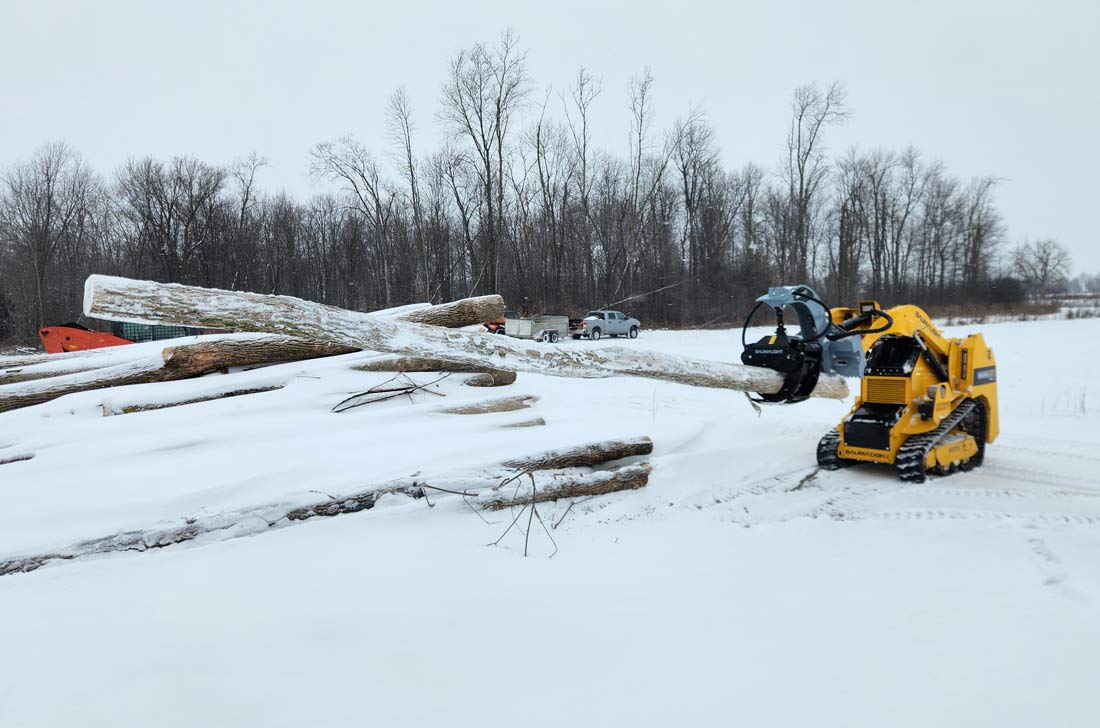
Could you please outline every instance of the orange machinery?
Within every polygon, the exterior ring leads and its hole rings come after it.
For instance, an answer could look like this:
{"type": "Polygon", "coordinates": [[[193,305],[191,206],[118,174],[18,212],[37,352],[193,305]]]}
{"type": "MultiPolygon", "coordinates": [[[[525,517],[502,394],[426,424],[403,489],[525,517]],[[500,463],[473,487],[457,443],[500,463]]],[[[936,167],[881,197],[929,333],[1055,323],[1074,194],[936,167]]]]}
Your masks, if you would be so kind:
{"type": "Polygon", "coordinates": [[[47,353],[53,354],[74,351],[79,351],[130,344],[134,342],[110,334],[94,331],[75,323],[45,327],[39,331],[40,338],[47,353]]]}

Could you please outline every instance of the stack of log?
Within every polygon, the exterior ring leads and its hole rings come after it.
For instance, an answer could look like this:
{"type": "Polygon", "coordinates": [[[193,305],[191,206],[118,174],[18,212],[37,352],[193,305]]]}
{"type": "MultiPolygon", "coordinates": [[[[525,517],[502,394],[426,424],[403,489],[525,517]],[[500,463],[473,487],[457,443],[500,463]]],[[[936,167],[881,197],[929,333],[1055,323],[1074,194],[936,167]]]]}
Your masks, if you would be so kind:
{"type": "MultiPolygon", "coordinates": [[[[360,351],[360,347],[310,338],[264,334],[252,336],[229,335],[206,337],[201,342],[171,345],[151,354],[147,346],[135,347],[123,346],[69,353],[0,357],[0,412],[43,403],[71,393],[135,384],[180,380],[238,368],[326,357],[360,351]]],[[[462,327],[503,316],[504,302],[500,296],[484,296],[414,310],[394,317],[366,314],[394,320],[433,326],[462,327]]],[[[359,366],[370,371],[436,371],[442,369],[438,362],[404,357],[382,357],[359,366]]],[[[496,383],[495,372],[485,367],[468,366],[461,370],[491,376],[496,383]]],[[[257,390],[231,389],[209,397],[218,398],[249,393],[257,390]]]]}
{"type": "MultiPolygon", "coordinates": [[[[389,354],[358,365],[362,371],[442,371],[480,373],[471,383],[498,387],[515,381],[517,371],[581,378],[635,376],[691,385],[751,392],[776,392],[783,382],[776,372],[730,363],[694,359],[624,348],[551,348],[530,342],[454,329],[502,318],[505,301],[498,295],[469,298],[445,304],[407,310],[395,316],[354,312],[290,297],[227,291],[92,275],[85,286],[85,314],[106,320],[170,324],[255,332],[256,336],[205,337],[204,341],[167,347],[151,356],[146,348],[119,347],[67,354],[0,357],[0,412],[42,403],[72,393],[133,384],[178,380],[233,368],[317,358],[365,350],[389,354]]],[[[847,396],[847,386],[841,377],[823,376],[812,395],[840,399],[847,396]]]]}

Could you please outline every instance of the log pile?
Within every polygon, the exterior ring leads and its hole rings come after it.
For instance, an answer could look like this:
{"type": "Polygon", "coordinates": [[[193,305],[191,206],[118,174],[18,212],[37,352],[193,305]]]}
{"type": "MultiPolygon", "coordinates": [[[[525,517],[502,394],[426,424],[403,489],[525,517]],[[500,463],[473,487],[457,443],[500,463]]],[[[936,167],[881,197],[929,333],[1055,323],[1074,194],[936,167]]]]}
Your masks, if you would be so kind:
{"type": "MultiPolygon", "coordinates": [[[[468,386],[512,386],[520,372],[574,378],[637,377],[688,385],[748,392],[777,392],[783,380],[776,372],[727,362],[709,361],[616,347],[557,347],[460,329],[504,317],[504,300],[499,296],[483,296],[434,306],[420,305],[373,313],[358,313],[290,297],[226,291],[91,275],[85,287],[84,313],[99,319],[150,324],[171,324],[236,331],[158,347],[147,344],[65,354],[0,357],[0,413],[49,401],[69,394],[129,385],[171,381],[265,365],[360,353],[349,366],[363,372],[391,372],[408,384],[410,373],[462,373],[468,386]]],[[[0,575],[32,570],[50,562],[104,552],[158,548],[210,535],[219,538],[255,533],[319,517],[329,517],[369,510],[385,495],[429,500],[435,494],[458,496],[469,507],[489,511],[523,508],[537,517],[536,504],[566,499],[579,499],[645,487],[652,469],[649,463],[636,461],[652,453],[652,441],[645,438],[602,442],[509,459],[479,472],[379,484],[316,503],[277,504],[183,521],[155,529],[130,531],[82,542],[47,553],[0,561],[0,575]]],[[[123,414],[272,391],[283,386],[276,380],[237,385],[227,378],[224,385],[158,402],[101,405],[105,415],[123,414]]],[[[478,415],[522,411],[539,400],[533,394],[516,394],[432,410],[442,415],[478,415]]],[[[840,399],[848,396],[847,385],[841,377],[822,376],[812,396],[840,399]]],[[[528,415],[498,428],[545,427],[545,419],[528,415]]],[[[396,398],[423,385],[414,381],[399,392],[393,386],[352,396],[391,394],[396,398]]],[[[32,459],[35,453],[10,451],[0,465],[32,459]]]]}
{"type": "MultiPolygon", "coordinates": [[[[180,344],[152,353],[145,347],[122,346],[52,355],[25,355],[0,358],[0,412],[36,405],[73,393],[137,384],[180,380],[231,369],[305,360],[358,352],[361,347],[309,337],[296,337],[273,334],[206,337],[202,342],[180,344]]],[[[388,317],[385,312],[364,315],[383,320],[412,322],[429,326],[467,326],[503,316],[504,304],[500,296],[483,296],[434,306],[416,307],[388,317]]],[[[514,382],[515,373],[468,365],[448,369],[443,362],[405,357],[382,357],[359,366],[365,371],[460,371],[473,373],[480,377],[467,382],[474,386],[500,386],[514,382]]],[[[238,387],[223,396],[238,396],[249,391],[238,387]]],[[[147,407],[135,406],[130,412],[157,408],[152,404],[147,407]]]]}

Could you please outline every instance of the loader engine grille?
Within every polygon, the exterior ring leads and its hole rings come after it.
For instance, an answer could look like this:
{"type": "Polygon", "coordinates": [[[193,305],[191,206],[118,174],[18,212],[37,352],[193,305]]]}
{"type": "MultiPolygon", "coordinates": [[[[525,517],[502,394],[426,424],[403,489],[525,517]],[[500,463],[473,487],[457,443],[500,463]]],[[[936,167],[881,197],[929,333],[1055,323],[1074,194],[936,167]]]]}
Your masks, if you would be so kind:
{"type": "Polygon", "coordinates": [[[906,404],[906,384],[908,380],[904,378],[879,378],[867,377],[866,382],[866,394],[865,401],[874,403],[893,404],[906,404]]]}

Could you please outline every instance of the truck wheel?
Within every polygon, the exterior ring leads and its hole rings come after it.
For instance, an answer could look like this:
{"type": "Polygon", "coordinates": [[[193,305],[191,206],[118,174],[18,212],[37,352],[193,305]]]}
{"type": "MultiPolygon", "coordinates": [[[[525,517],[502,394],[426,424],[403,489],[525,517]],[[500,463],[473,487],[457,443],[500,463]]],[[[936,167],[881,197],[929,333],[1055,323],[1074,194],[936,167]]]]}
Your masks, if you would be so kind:
{"type": "Polygon", "coordinates": [[[632,326],[629,331],[629,338],[634,339],[638,337],[639,332],[638,327],[632,326]]]}
{"type": "Polygon", "coordinates": [[[590,333],[590,339],[596,341],[600,340],[602,333],[599,327],[593,329],[590,333]]]}
{"type": "Polygon", "coordinates": [[[494,332],[495,334],[499,334],[501,335],[505,334],[505,327],[502,326],[497,328],[494,332]]]}
{"type": "Polygon", "coordinates": [[[559,336],[557,332],[550,332],[550,340],[549,338],[550,343],[557,343],[559,339],[559,336]]]}

